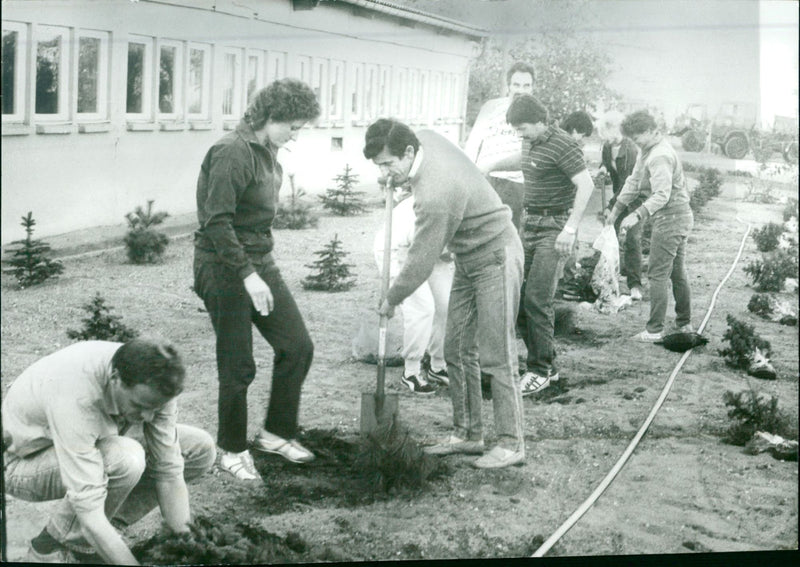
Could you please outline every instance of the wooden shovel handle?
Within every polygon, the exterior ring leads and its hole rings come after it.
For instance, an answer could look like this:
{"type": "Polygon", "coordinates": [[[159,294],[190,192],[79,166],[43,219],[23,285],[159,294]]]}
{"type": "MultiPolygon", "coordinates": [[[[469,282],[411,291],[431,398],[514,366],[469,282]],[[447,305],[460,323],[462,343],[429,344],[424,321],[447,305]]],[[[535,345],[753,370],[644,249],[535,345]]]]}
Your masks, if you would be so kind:
{"type": "MultiPolygon", "coordinates": [[[[384,238],[384,249],[381,288],[381,304],[385,300],[389,288],[391,261],[392,227],[393,195],[393,184],[392,177],[388,176],[384,187],[385,195],[384,238]]],[[[384,397],[385,379],[385,371],[386,339],[388,323],[388,317],[381,315],[379,326],[376,396],[380,399],[384,397]]]]}

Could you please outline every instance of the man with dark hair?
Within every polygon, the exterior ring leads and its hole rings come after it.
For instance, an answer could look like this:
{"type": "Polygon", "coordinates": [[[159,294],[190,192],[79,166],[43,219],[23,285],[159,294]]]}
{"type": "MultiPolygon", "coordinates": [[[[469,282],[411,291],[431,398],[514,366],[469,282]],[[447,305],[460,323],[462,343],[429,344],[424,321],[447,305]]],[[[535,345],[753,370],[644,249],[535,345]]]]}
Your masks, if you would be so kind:
{"type": "Polygon", "coordinates": [[[482,454],[484,449],[481,409],[481,370],[491,378],[497,446],[474,462],[477,468],[499,468],[522,462],[525,456],[521,400],[515,378],[518,372],[515,331],[522,272],[522,246],[508,210],[481,173],[459,148],[434,131],[422,130],[416,134],[406,125],[390,119],[381,119],[370,125],[366,133],[364,155],[379,167],[382,176],[391,176],[394,185],[409,184],[414,198],[415,232],[404,266],[392,284],[380,308],[380,314],[392,316],[396,307],[430,277],[436,263],[446,246],[454,256],[455,269],[448,310],[444,348],[453,406],[454,431],[446,440],[425,449],[430,454],[442,455],[455,453],[482,454]]]}
{"type": "MultiPolygon", "coordinates": [[[[469,158],[481,168],[483,164],[501,158],[519,154],[521,150],[520,141],[514,130],[506,121],[505,114],[513,98],[520,94],[532,94],[535,74],[531,66],[522,62],[516,62],[509,69],[506,75],[507,96],[488,100],[483,104],[467,139],[464,148],[469,158]]],[[[523,209],[523,181],[521,171],[492,171],[488,178],[504,204],[508,204],[512,212],[512,220],[516,228],[520,228],[523,209]]]]}
{"type": "Polygon", "coordinates": [[[660,342],[664,335],[664,325],[671,279],[676,313],[675,326],[679,332],[691,332],[691,292],[685,266],[686,243],[693,224],[693,214],[689,204],[690,199],[682,164],[676,152],[658,129],[655,119],[645,111],[639,111],[626,116],[621,125],[622,133],[630,138],[640,149],[634,168],[618,195],[608,221],[613,224],[622,213],[627,212],[620,225],[620,231],[630,230],[652,217],[652,230],[648,268],[648,277],[650,288],[650,315],[645,329],[632,338],[640,342],[660,342]],[[640,197],[647,197],[635,210],[629,206],[640,197]]]}
{"type": "Polygon", "coordinates": [[[593,129],[593,124],[591,116],[586,111],[576,111],[569,114],[561,123],[561,128],[576,140],[580,144],[584,138],[591,136],[593,129]]]}
{"type": "Polygon", "coordinates": [[[526,278],[523,284],[523,304],[519,311],[519,324],[527,350],[527,371],[522,377],[520,383],[523,396],[533,394],[549,386],[550,382],[559,380],[559,374],[555,366],[554,315],[554,295],[565,261],[572,253],[576,240],[577,230],[594,186],[587,169],[580,146],[572,137],[556,126],[548,126],[548,112],[534,96],[520,95],[511,102],[506,118],[526,144],[524,151],[513,158],[493,164],[492,168],[505,169],[509,166],[521,166],[525,180],[525,201],[526,216],[523,233],[526,278]]]}
{"type": "Polygon", "coordinates": [[[137,339],[124,344],[102,341],[78,342],[45,357],[28,367],[12,384],[2,404],[2,417],[6,492],[18,498],[35,502],[62,499],[45,528],[32,540],[27,560],[36,563],[104,562],[114,564],[138,564],[115,527],[133,524],[158,505],[168,528],[175,532],[187,532],[190,512],[186,481],[201,476],[213,466],[215,455],[214,440],[205,431],[176,423],[176,396],[182,391],[185,371],[175,347],[162,341],[137,339]]]}

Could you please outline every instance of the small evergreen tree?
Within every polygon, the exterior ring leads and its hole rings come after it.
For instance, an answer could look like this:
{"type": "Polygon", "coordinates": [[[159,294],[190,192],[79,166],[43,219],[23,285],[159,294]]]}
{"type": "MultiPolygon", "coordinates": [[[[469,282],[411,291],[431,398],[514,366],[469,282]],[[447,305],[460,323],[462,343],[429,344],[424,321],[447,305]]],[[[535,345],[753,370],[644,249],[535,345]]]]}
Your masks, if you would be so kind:
{"type": "Polygon", "coordinates": [[[26,235],[25,240],[16,240],[11,243],[20,245],[14,252],[13,258],[8,261],[14,268],[13,272],[21,288],[26,288],[43,282],[49,278],[56,277],[64,271],[63,264],[46,256],[52,248],[44,241],[33,239],[33,228],[36,223],[30,210],[22,219],[21,226],[25,227],[26,235]]]}
{"type": "Polygon", "coordinates": [[[340,248],[340,243],[337,233],[332,240],[321,250],[314,253],[320,258],[305,267],[317,269],[317,273],[307,276],[302,282],[304,289],[335,292],[349,290],[355,284],[355,280],[351,276],[350,269],[353,265],[344,263],[343,258],[349,254],[340,248]]]}
{"type": "Polygon", "coordinates": [[[120,316],[110,314],[113,308],[109,306],[98,291],[91,300],[81,307],[90,315],[83,319],[83,329],[79,330],[68,329],[66,333],[68,338],[76,340],[101,340],[125,342],[137,337],[139,333],[123,324],[120,316]]]}
{"type": "Polygon", "coordinates": [[[294,176],[290,174],[289,178],[291,187],[290,199],[288,204],[279,203],[273,222],[272,227],[276,229],[290,229],[294,230],[303,229],[309,227],[316,227],[318,223],[318,218],[311,209],[311,205],[307,203],[302,199],[305,194],[304,190],[295,186],[294,176]]]}
{"type": "Polygon", "coordinates": [[[152,213],[153,200],[147,200],[147,210],[137,207],[134,212],[126,215],[129,226],[129,230],[124,239],[127,249],[127,254],[130,261],[136,264],[155,263],[161,260],[165,249],[169,241],[166,235],[155,230],[151,227],[162,223],[167,216],[169,216],[167,212],[152,213]]]}
{"type": "Polygon", "coordinates": [[[349,164],[346,164],[344,173],[337,175],[334,179],[337,185],[336,188],[332,188],[326,189],[326,194],[320,196],[324,208],[330,210],[335,214],[342,216],[354,215],[362,213],[366,210],[364,203],[361,197],[364,193],[353,189],[358,180],[358,176],[352,173],[349,164]]]}
{"type": "Polygon", "coordinates": [[[770,222],[759,229],[753,229],[752,236],[756,243],[757,249],[762,252],[768,252],[773,250],[778,247],[779,239],[784,230],[784,226],[778,223],[770,222]]]}
{"type": "Polygon", "coordinates": [[[722,338],[729,342],[730,346],[718,351],[723,356],[731,367],[747,369],[752,363],[757,349],[763,356],[769,356],[771,352],[771,346],[769,342],[758,335],[753,326],[738,320],[728,313],[726,320],[729,326],[722,338]]]}

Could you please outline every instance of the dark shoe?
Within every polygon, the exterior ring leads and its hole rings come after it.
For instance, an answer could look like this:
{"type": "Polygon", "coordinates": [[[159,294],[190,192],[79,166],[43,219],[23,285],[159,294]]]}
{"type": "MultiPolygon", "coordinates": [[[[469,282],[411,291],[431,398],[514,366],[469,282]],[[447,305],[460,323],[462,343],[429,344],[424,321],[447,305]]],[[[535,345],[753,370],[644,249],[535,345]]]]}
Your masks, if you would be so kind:
{"type": "Polygon", "coordinates": [[[422,395],[433,395],[436,391],[436,387],[419,379],[416,375],[406,376],[404,372],[400,380],[413,392],[422,395]]]}
{"type": "Polygon", "coordinates": [[[449,377],[446,369],[434,371],[430,368],[427,372],[429,381],[433,382],[437,382],[445,386],[449,386],[449,377]]]}

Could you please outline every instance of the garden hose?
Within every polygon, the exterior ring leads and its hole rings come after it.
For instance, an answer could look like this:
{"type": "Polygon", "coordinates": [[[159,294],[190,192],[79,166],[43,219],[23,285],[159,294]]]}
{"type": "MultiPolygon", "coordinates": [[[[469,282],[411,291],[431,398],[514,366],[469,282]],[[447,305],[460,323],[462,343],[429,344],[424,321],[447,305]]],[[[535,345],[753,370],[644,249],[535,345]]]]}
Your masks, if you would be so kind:
{"type": "MultiPolygon", "coordinates": [[[[530,557],[543,557],[557,541],[561,539],[589,509],[608,487],[625,464],[646,432],[669,393],[675,378],[692,351],[690,348],[681,357],[671,373],[659,396],[646,419],[623,453],[595,490],[545,542],[533,553],[530,557]]],[[[698,329],[698,333],[702,333],[710,317],[720,291],[731,275],[742,254],[746,241],[752,226],[737,217],[737,221],[748,225],[736,256],[730,268],[713,293],[708,309],[704,318],[698,329]]]]}

